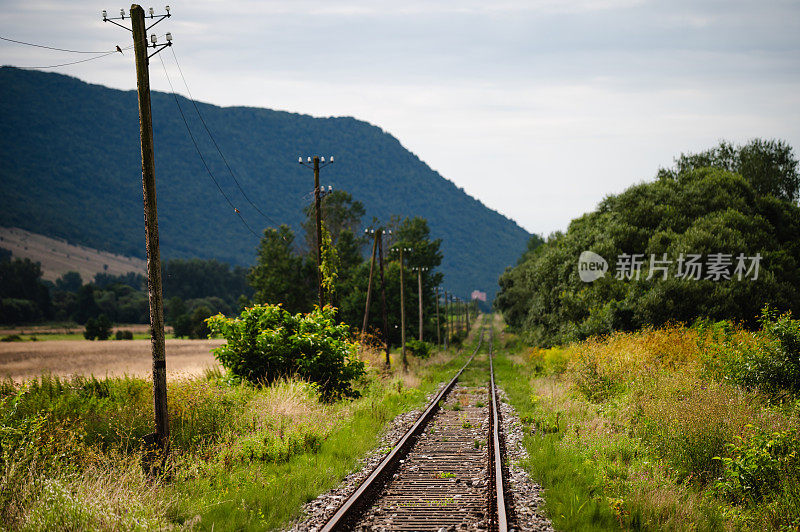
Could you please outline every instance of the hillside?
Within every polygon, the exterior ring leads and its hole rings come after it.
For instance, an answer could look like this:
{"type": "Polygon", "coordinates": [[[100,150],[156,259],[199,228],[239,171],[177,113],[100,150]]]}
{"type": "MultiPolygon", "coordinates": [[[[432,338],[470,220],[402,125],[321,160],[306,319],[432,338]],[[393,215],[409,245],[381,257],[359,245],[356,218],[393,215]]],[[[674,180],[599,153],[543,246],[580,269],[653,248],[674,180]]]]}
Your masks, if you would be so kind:
{"type": "MultiPolygon", "coordinates": [[[[387,222],[391,215],[426,217],[434,238],[443,238],[445,287],[465,296],[475,288],[494,296],[498,276],[517,259],[530,235],[513,221],[493,211],[438,174],[381,128],[349,117],[322,118],[265,109],[197,104],[247,194],[271,220],[264,220],[241,196],[188,100],[180,100],[196,138],[217,180],[257,234],[266,226],[287,223],[297,231],[314,182],[311,170],[297,164],[298,154],[336,155],[336,164],[322,170],[321,182],[349,192],[366,206],[365,224],[374,216],[387,222]]],[[[136,92],[115,90],[58,74],[4,67],[0,68],[0,195],[3,199],[0,226],[14,227],[127,256],[144,258],[142,197],[136,92]]],[[[210,179],[191,142],[171,93],[152,93],[161,250],[163,258],[212,258],[243,265],[251,265],[258,240],[240,221],[210,179]]]]}
{"type": "Polygon", "coordinates": [[[97,273],[106,273],[110,275],[121,275],[131,272],[146,274],[146,261],[138,258],[126,257],[82,246],[76,246],[59,239],[51,238],[15,228],[0,227],[0,248],[11,250],[13,257],[27,258],[40,263],[44,279],[54,281],[68,271],[77,271],[85,282],[90,282],[97,273]]]}

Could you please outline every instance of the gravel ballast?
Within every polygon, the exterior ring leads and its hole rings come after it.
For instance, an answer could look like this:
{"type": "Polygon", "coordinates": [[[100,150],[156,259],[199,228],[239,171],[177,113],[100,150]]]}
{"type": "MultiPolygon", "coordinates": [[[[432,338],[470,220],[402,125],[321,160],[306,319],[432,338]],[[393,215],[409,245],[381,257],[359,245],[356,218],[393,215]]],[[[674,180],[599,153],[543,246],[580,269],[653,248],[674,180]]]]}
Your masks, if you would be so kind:
{"type": "MultiPolygon", "coordinates": [[[[508,488],[511,493],[510,512],[513,517],[514,530],[527,531],[553,531],[552,525],[542,512],[543,500],[541,487],[532,480],[519,463],[529,457],[522,444],[524,433],[523,426],[503,391],[499,390],[506,453],[508,458],[508,488]]],[[[395,445],[422,413],[422,408],[398,415],[389,425],[381,437],[378,445],[360,461],[359,467],[345,478],[337,487],[321,495],[304,506],[304,518],[291,526],[288,530],[316,532],[322,527],[346,498],[350,496],[380,462],[391,447],[395,445]]],[[[431,401],[445,384],[441,384],[435,391],[428,395],[426,404],[431,401]]]]}

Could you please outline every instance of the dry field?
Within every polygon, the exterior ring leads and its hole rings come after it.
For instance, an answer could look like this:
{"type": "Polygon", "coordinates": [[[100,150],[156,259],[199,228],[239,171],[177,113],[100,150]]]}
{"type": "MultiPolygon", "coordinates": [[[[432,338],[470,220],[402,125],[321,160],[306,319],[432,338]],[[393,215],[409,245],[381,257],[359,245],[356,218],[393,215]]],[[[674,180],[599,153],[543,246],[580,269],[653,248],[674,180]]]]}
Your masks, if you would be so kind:
{"type": "MultiPolygon", "coordinates": [[[[18,381],[48,373],[65,376],[74,374],[93,375],[98,377],[127,375],[146,377],[151,375],[151,340],[111,341],[88,341],[54,340],[45,342],[20,342],[0,343],[0,378],[9,377],[18,381]]],[[[197,340],[167,339],[166,344],[167,374],[170,379],[201,374],[206,368],[219,366],[210,350],[225,343],[223,339],[197,340]]]]}
{"type": "MultiPolygon", "coordinates": [[[[21,335],[40,335],[44,336],[39,340],[47,340],[46,335],[55,334],[81,334],[86,330],[84,326],[74,324],[61,326],[50,324],[45,325],[29,325],[4,328],[0,328],[0,336],[10,335],[14,334],[21,335]]],[[[113,326],[112,331],[112,335],[119,330],[127,330],[137,334],[149,334],[149,324],[118,324],[113,326]]],[[[165,326],[165,334],[172,334],[172,328],[169,326],[165,326]]]]}
{"type": "Polygon", "coordinates": [[[119,275],[131,272],[146,274],[146,260],[123,256],[86,247],[69,244],[65,241],[29,232],[21,229],[0,227],[0,246],[12,251],[13,257],[30,259],[41,264],[44,279],[54,281],[68,271],[78,271],[85,283],[93,280],[96,273],[105,273],[119,275]]]}

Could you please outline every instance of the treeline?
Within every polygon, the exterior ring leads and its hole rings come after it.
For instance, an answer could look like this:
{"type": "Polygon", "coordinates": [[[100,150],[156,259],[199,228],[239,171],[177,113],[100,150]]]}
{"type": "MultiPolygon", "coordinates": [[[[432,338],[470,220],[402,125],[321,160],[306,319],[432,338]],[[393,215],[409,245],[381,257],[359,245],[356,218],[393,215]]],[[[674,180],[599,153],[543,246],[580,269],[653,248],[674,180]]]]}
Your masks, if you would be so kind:
{"type": "Polygon", "coordinates": [[[572,221],[566,233],[554,233],[544,244],[526,252],[516,267],[507,270],[499,279],[501,291],[494,302],[509,324],[525,333],[529,341],[548,346],[618,330],[631,330],[672,321],[690,323],[700,318],[733,320],[753,328],[764,305],[783,311],[800,312],[800,209],[797,204],[800,181],[797,161],[790,146],[780,141],[755,140],[738,147],[726,142],[699,154],[681,154],[673,168],[659,170],[656,181],[633,186],[620,194],[605,198],[596,210],[572,221]]]}
{"type": "MultiPolygon", "coordinates": [[[[436,310],[435,287],[441,284],[444,275],[434,271],[442,262],[441,239],[431,239],[427,220],[418,217],[401,219],[394,217],[381,226],[375,219],[369,225],[372,229],[383,228],[384,271],[385,291],[390,343],[397,345],[400,341],[400,275],[399,248],[411,249],[404,256],[404,270],[407,339],[419,336],[419,285],[422,281],[423,335],[427,340],[436,339],[436,310]]],[[[323,230],[323,270],[325,274],[325,302],[339,309],[336,318],[354,328],[361,329],[365,311],[373,238],[364,234],[362,221],[364,206],[347,192],[337,191],[325,197],[322,204],[323,230]]],[[[250,270],[248,279],[254,290],[253,302],[279,304],[291,312],[309,312],[317,303],[316,229],[313,220],[313,209],[306,207],[303,239],[300,243],[287,225],[266,229],[259,246],[256,264],[250,270]]],[[[380,288],[379,262],[376,257],[367,329],[378,336],[382,330],[382,304],[380,288]]],[[[445,319],[442,311],[439,319],[445,319]]]]}
{"type": "MultiPolygon", "coordinates": [[[[121,275],[98,273],[93,280],[85,283],[78,272],[67,272],[54,282],[44,281],[40,265],[27,259],[13,258],[7,250],[0,254],[0,324],[25,324],[46,321],[74,322],[83,325],[89,320],[103,316],[115,323],[149,323],[149,306],[146,277],[132,272],[121,275]]],[[[177,259],[164,262],[162,269],[163,285],[167,316],[177,318],[183,315],[192,316],[197,308],[204,308],[205,317],[218,312],[229,314],[239,309],[240,300],[247,300],[252,293],[246,281],[246,269],[239,266],[232,267],[219,261],[194,259],[188,260],[177,259]]]]}
{"type": "MultiPolygon", "coordinates": [[[[229,316],[254,303],[279,304],[292,313],[311,311],[318,304],[316,252],[316,227],[313,206],[306,207],[302,235],[299,239],[287,225],[266,229],[260,241],[255,264],[250,269],[213,260],[168,260],[162,266],[166,322],[177,336],[204,337],[209,333],[204,319],[219,312],[229,316]]],[[[149,308],[146,277],[133,273],[117,276],[100,272],[86,284],[77,272],[68,272],[53,283],[43,281],[39,264],[26,259],[12,259],[8,252],[0,256],[0,323],[17,324],[47,320],[72,321],[81,324],[103,317],[115,323],[149,323],[149,308]]],[[[434,342],[437,336],[437,308],[435,287],[442,284],[443,274],[434,270],[442,263],[441,239],[432,239],[427,221],[420,217],[402,219],[394,217],[381,226],[376,219],[367,225],[373,229],[383,228],[384,277],[389,341],[395,345],[400,344],[400,285],[401,269],[398,250],[404,247],[404,269],[407,339],[419,338],[419,301],[421,293],[424,338],[434,342]]],[[[322,203],[323,237],[322,267],[325,289],[325,303],[337,308],[337,319],[358,330],[362,328],[369,277],[373,234],[364,234],[364,206],[347,192],[335,191],[324,198],[322,203]]],[[[376,257],[367,330],[382,338],[383,322],[379,261],[376,257]]],[[[441,307],[439,317],[443,323],[446,314],[441,307]]]]}

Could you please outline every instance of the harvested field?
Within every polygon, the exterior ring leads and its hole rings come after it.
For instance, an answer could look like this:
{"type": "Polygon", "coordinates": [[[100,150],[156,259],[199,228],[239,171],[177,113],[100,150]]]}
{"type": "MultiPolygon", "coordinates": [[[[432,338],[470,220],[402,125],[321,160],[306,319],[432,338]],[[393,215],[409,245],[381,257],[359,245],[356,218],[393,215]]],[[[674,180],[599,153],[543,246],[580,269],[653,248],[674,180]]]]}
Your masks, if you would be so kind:
{"type": "MultiPolygon", "coordinates": [[[[9,377],[18,381],[48,373],[55,375],[92,374],[99,377],[127,375],[146,377],[151,375],[151,344],[149,340],[118,341],[63,341],[55,340],[46,342],[22,342],[0,343],[0,378],[9,377]]],[[[166,344],[167,374],[170,379],[201,374],[206,368],[219,366],[210,350],[223,344],[223,339],[197,340],[167,339],[166,344]]]]}
{"type": "MultiPolygon", "coordinates": [[[[18,326],[14,327],[0,328],[0,336],[15,334],[20,335],[42,335],[41,341],[47,339],[47,335],[70,334],[81,334],[86,330],[84,326],[77,325],[73,323],[60,326],[56,324],[18,326]]],[[[128,330],[136,334],[149,334],[150,330],[148,324],[115,324],[112,329],[112,334],[119,330],[128,330]]],[[[165,334],[172,334],[172,327],[165,325],[165,334]]]]}

